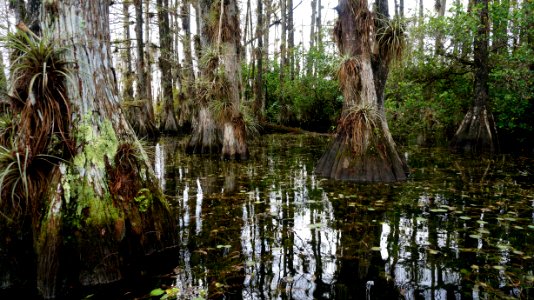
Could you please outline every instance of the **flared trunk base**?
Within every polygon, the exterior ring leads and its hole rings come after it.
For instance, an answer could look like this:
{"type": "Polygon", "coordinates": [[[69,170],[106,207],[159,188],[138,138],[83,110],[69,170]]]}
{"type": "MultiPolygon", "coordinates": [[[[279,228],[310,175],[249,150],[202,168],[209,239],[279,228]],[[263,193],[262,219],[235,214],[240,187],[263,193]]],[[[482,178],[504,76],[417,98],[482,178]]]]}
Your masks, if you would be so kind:
{"type": "Polygon", "coordinates": [[[452,139],[450,147],[454,150],[467,153],[478,153],[482,152],[493,153],[498,151],[498,144],[495,123],[492,115],[485,106],[475,106],[468,111],[463,120],[453,139],[452,139]]]}
{"type": "Polygon", "coordinates": [[[353,146],[347,138],[347,134],[341,131],[336,137],[329,149],[321,158],[316,166],[315,173],[321,176],[337,180],[353,181],[358,182],[389,182],[402,181],[407,179],[408,169],[407,165],[399,156],[391,139],[383,137],[377,139],[362,149],[364,151],[355,151],[353,146]]]}

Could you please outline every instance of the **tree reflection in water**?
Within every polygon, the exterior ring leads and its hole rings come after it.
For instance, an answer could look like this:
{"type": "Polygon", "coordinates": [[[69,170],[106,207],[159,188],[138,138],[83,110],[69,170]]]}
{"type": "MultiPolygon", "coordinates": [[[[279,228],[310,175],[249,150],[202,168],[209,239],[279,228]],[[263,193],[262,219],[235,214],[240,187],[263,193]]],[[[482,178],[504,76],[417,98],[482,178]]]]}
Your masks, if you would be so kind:
{"type": "Polygon", "coordinates": [[[312,172],[316,160],[328,142],[326,137],[308,135],[288,136],[268,135],[251,147],[251,160],[244,162],[231,162],[199,156],[185,156],[179,143],[164,141],[160,156],[165,158],[165,192],[174,197],[181,239],[180,252],[180,265],[175,268],[175,285],[179,287],[184,299],[194,297],[236,299],[474,299],[510,296],[528,298],[534,279],[532,260],[534,218],[532,185],[520,174],[530,174],[529,163],[508,158],[505,162],[479,159],[475,161],[451,155],[446,152],[409,149],[409,161],[413,174],[408,182],[396,184],[358,184],[330,181],[318,178],[312,172]]]}

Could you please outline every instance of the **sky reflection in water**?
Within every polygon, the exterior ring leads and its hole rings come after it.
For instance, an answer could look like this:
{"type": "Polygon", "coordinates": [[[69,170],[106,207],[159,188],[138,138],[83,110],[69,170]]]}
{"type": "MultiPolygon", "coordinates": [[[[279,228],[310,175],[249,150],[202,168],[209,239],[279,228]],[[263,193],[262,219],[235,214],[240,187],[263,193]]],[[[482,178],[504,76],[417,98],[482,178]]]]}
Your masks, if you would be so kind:
{"type": "Polygon", "coordinates": [[[490,160],[467,160],[445,152],[416,149],[406,150],[412,174],[408,182],[390,185],[343,183],[321,179],[313,175],[313,167],[329,141],[326,137],[306,135],[272,135],[263,137],[251,147],[251,160],[239,163],[183,154],[180,144],[166,140],[156,146],[155,161],[156,175],[161,178],[167,194],[175,197],[181,238],[180,264],[176,269],[176,284],[184,296],[223,297],[227,299],[383,299],[387,298],[416,299],[479,299],[508,296],[525,298],[529,296],[534,279],[532,258],[533,252],[534,219],[531,177],[532,160],[506,157],[490,160]]]}

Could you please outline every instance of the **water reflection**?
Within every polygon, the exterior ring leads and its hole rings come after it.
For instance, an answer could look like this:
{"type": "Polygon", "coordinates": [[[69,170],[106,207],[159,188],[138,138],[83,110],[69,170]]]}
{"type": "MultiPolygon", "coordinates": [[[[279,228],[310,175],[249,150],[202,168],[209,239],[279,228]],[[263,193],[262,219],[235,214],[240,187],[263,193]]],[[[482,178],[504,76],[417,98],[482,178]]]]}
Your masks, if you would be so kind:
{"type": "Polygon", "coordinates": [[[164,141],[160,150],[156,149],[156,166],[161,156],[167,158],[159,163],[164,168],[166,193],[175,198],[180,234],[180,265],[176,267],[174,284],[181,289],[182,298],[269,299],[482,299],[500,297],[528,297],[533,284],[534,201],[531,184],[521,184],[513,160],[473,162],[447,153],[406,151],[414,174],[408,182],[394,185],[340,183],[317,178],[311,173],[328,140],[319,136],[272,136],[266,137],[251,147],[251,160],[245,163],[227,162],[200,156],[185,156],[178,141],[164,141]]]}

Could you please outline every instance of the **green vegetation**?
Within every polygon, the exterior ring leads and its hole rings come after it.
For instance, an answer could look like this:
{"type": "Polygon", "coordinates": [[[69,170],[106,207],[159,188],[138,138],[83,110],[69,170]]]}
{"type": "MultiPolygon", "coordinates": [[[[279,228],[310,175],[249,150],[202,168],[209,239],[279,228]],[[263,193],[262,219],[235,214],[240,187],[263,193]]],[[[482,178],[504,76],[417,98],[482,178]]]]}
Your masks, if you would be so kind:
{"type": "MultiPolygon", "coordinates": [[[[466,11],[465,7],[455,6],[450,9],[450,16],[441,17],[427,17],[429,21],[421,25],[409,27],[409,34],[412,39],[411,49],[406,52],[403,62],[391,71],[386,92],[389,123],[394,137],[403,144],[446,145],[453,135],[473,98],[473,86],[472,37],[477,25],[477,16],[466,11]],[[423,42],[440,33],[451,43],[442,51],[433,51],[433,46],[423,42]]],[[[534,133],[534,124],[530,121],[534,116],[534,107],[532,101],[534,86],[532,70],[534,59],[532,43],[527,41],[527,36],[532,36],[532,16],[527,13],[532,7],[532,3],[524,3],[523,7],[511,9],[509,14],[503,12],[503,7],[497,4],[490,4],[490,18],[494,24],[490,44],[489,68],[490,105],[494,115],[503,150],[531,149],[534,145],[528,137],[534,133]],[[500,37],[494,32],[497,22],[507,23],[512,34],[521,31],[524,39],[516,35],[500,37]],[[499,38],[504,38],[505,44],[497,44],[499,38]]],[[[406,20],[409,24],[415,20],[406,20]]]]}
{"type": "MultiPolygon", "coordinates": [[[[393,136],[398,143],[406,145],[444,146],[448,145],[474,98],[473,86],[474,76],[473,47],[473,35],[479,23],[475,6],[470,13],[466,7],[453,5],[444,17],[437,17],[428,11],[422,23],[416,16],[402,19],[395,17],[389,21],[389,26],[377,34],[379,41],[394,48],[400,43],[397,32],[404,30],[408,33],[408,41],[403,52],[394,54],[396,63],[392,65],[385,92],[387,117],[393,136]],[[433,42],[436,36],[441,36],[445,46],[437,50],[433,42]]],[[[502,150],[531,150],[534,146],[530,137],[534,132],[534,107],[533,103],[534,85],[532,69],[534,65],[533,33],[531,9],[534,4],[527,2],[519,6],[509,7],[509,12],[499,4],[490,4],[489,10],[491,22],[489,68],[490,108],[494,115],[502,150]],[[498,33],[498,26],[507,26],[508,34],[498,33]]],[[[282,77],[279,60],[268,60],[268,66],[264,71],[264,93],[266,100],[265,113],[268,122],[322,132],[334,132],[343,101],[336,73],[340,62],[336,54],[314,48],[308,50],[300,48],[293,49],[296,72],[295,79],[288,76],[290,67],[286,66],[282,77]],[[304,69],[310,60],[315,67],[311,74],[304,69]]],[[[250,65],[246,65],[243,72],[245,84],[257,72],[250,65]]],[[[253,87],[246,85],[246,99],[253,98],[253,87]]]]}

